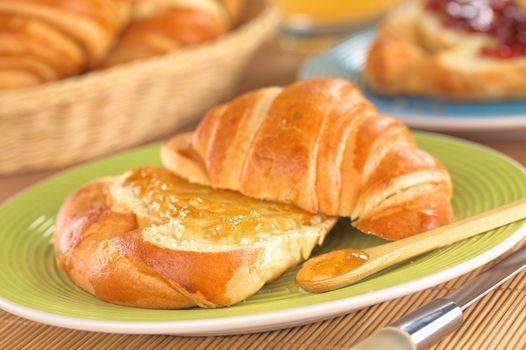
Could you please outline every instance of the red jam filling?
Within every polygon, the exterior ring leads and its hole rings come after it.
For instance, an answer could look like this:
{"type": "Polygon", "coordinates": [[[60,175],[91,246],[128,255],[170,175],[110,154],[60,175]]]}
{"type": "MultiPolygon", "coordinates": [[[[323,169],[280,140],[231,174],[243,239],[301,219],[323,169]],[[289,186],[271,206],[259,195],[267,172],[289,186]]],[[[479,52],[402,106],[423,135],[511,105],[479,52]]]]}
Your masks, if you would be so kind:
{"type": "Polygon", "coordinates": [[[497,39],[498,44],[494,46],[486,46],[481,49],[481,55],[495,58],[502,59],[526,56],[526,12],[516,5],[513,0],[426,0],[425,5],[428,10],[437,14],[441,19],[444,25],[452,28],[470,32],[485,33],[494,37],[497,39]]]}

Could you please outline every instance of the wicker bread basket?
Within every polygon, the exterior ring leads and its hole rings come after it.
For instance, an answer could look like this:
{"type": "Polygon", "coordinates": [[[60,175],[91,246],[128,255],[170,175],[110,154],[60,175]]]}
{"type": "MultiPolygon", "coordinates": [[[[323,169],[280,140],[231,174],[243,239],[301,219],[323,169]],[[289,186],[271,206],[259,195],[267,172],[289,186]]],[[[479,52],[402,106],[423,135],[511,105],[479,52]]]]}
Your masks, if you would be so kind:
{"type": "Polygon", "coordinates": [[[94,72],[28,89],[0,92],[0,174],[16,173],[63,166],[144,142],[189,123],[207,109],[231,94],[248,60],[260,44],[272,34],[279,21],[278,11],[267,0],[250,1],[246,21],[237,28],[217,40],[197,47],[180,50],[165,56],[123,65],[104,71],[94,72]]]}

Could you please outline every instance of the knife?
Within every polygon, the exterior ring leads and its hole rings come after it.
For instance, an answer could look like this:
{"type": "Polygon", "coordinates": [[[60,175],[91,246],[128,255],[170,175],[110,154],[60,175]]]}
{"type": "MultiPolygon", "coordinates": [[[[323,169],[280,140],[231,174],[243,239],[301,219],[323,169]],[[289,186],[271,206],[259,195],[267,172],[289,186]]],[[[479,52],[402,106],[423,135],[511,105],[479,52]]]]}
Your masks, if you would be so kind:
{"type": "Polygon", "coordinates": [[[444,297],[436,299],[388,326],[377,331],[363,341],[351,347],[351,350],[420,350],[427,349],[437,343],[462,325],[463,319],[463,311],[477,301],[517,274],[526,269],[526,246],[525,246],[484,272],[444,297]]]}

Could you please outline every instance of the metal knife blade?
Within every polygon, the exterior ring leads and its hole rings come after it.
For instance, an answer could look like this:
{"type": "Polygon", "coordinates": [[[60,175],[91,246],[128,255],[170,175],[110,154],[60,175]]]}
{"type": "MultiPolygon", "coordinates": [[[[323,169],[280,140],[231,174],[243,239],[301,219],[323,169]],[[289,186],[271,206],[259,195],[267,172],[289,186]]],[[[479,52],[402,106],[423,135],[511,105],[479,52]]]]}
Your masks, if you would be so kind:
{"type": "Polygon", "coordinates": [[[465,309],[505,282],[526,269],[526,246],[525,246],[484,272],[449,294],[445,297],[455,302],[463,311],[465,309]]]}
{"type": "Polygon", "coordinates": [[[378,331],[362,342],[352,347],[351,350],[368,350],[385,349],[387,344],[391,350],[399,349],[404,350],[408,349],[415,350],[421,350],[426,349],[433,345],[461,326],[463,321],[463,311],[468,307],[489,293],[508,280],[526,269],[526,245],[501,261],[443,298],[436,299],[388,326],[378,331]]]}

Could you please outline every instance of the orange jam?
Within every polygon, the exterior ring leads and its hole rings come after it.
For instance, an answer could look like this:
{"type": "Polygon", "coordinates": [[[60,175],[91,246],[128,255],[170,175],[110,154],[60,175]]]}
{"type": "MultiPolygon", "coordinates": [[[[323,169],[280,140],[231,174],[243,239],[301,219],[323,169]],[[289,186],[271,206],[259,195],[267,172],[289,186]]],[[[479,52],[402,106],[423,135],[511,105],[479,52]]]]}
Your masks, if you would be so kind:
{"type": "Polygon", "coordinates": [[[312,225],[321,220],[320,216],[313,215],[291,205],[282,204],[253,199],[231,191],[213,189],[208,187],[192,184],[172,174],[163,168],[152,167],[136,168],[125,178],[123,185],[127,187],[131,187],[136,195],[143,200],[151,214],[162,218],[164,222],[172,224],[178,230],[177,239],[183,239],[197,236],[216,241],[223,240],[238,243],[250,243],[256,239],[283,233],[284,231],[297,229],[304,225],[312,225]]]}
{"type": "Polygon", "coordinates": [[[357,249],[350,248],[331,252],[329,256],[316,262],[316,264],[311,268],[310,275],[310,279],[316,281],[328,279],[350,272],[360,267],[368,261],[368,255],[364,252],[357,249]]]}

